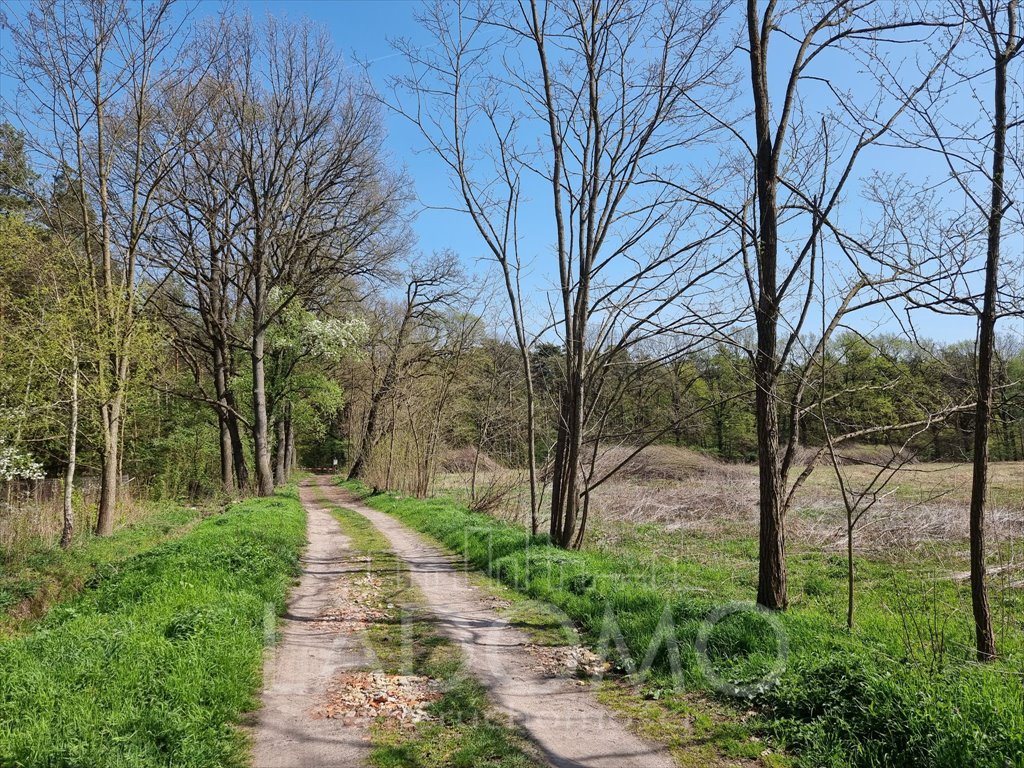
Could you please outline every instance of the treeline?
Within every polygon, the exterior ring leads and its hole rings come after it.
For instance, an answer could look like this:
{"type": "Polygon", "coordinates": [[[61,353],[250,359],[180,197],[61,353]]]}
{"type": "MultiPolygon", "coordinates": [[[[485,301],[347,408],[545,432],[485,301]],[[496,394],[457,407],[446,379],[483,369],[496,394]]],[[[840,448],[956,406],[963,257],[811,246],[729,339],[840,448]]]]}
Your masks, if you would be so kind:
{"type": "Polygon", "coordinates": [[[107,0],[90,4],[40,2],[30,6],[22,18],[5,18],[11,55],[3,63],[19,98],[4,105],[27,131],[5,124],[0,131],[0,335],[0,444],[6,481],[60,473],[65,484],[64,544],[72,539],[76,472],[98,475],[101,489],[94,525],[99,535],[111,532],[123,476],[170,494],[270,492],[297,466],[297,434],[312,441],[342,403],[334,369],[363,337],[364,325],[352,309],[375,281],[388,281],[396,255],[407,250],[404,182],[381,155],[381,117],[377,99],[358,78],[349,75],[323,30],[306,23],[257,22],[228,10],[202,21],[189,18],[189,10],[166,1],[136,5],[107,0]]]}
{"type": "MultiPolygon", "coordinates": [[[[349,397],[342,416],[330,426],[325,441],[308,447],[312,464],[327,467],[335,457],[345,466],[360,461],[353,474],[379,486],[426,496],[448,457],[464,448],[483,451],[481,470],[494,469],[489,460],[511,468],[524,468],[528,459],[523,420],[527,405],[514,343],[489,337],[481,319],[463,316],[459,335],[428,333],[422,323],[404,339],[379,331],[366,341],[367,357],[360,356],[341,374],[349,397]],[[388,375],[380,361],[393,358],[399,362],[388,375]]],[[[901,448],[916,461],[970,462],[973,448],[976,354],[969,342],[911,342],[893,335],[866,337],[849,332],[831,340],[823,357],[824,367],[814,367],[812,402],[819,403],[826,392],[827,405],[802,412],[797,430],[801,447],[821,448],[828,434],[862,433],[855,443],[901,448]]],[[[742,349],[723,344],[688,353],[666,362],[653,356],[621,355],[607,376],[624,384],[614,401],[594,405],[605,414],[601,447],[670,444],[693,448],[727,461],[752,462],[757,458],[752,361],[742,349]]],[[[1007,336],[998,349],[991,455],[995,461],[1024,461],[1024,350],[1018,340],[1007,336]]],[[[531,366],[537,394],[538,432],[537,455],[542,467],[553,458],[563,349],[547,342],[532,351],[531,366]]],[[[779,411],[783,440],[792,433],[788,408],[779,411]]],[[[783,398],[802,380],[796,371],[782,386],[783,398]]],[[[459,325],[454,316],[442,316],[449,330],[459,325]]],[[[454,465],[466,471],[464,460],[454,465]]]]}

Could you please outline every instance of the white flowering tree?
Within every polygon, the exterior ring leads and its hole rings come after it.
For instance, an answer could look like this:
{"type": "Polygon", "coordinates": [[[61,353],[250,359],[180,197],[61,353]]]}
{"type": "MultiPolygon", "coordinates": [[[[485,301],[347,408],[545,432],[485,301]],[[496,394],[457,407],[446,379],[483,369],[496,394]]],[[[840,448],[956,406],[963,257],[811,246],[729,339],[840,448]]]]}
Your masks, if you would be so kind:
{"type": "Polygon", "coordinates": [[[368,331],[362,318],[341,318],[315,312],[294,301],[278,314],[278,319],[267,332],[268,364],[268,403],[274,427],[275,443],[274,479],[276,484],[284,483],[296,463],[296,432],[301,433],[308,440],[318,440],[344,405],[345,396],[336,374],[337,368],[351,352],[365,341],[368,331]]]}
{"type": "Polygon", "coordinates": [[[44,477],[43,465],[33,458],[31,454],[5,442],[0,438],[0,482],[7,483],[17,480],[38,480],[44,477]]]}

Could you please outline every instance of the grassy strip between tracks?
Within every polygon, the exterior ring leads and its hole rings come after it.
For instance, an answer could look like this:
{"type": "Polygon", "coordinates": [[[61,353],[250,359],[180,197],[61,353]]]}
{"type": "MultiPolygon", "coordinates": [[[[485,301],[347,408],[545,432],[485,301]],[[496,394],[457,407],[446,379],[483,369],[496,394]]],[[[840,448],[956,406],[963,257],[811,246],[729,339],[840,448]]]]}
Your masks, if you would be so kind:
{"type": "MultiPolygon", "coordinates": [[[[707,621],[731,596],[726,586],[720,598],[712,588],[714,574],[701,574],[700,565],[636,550],[566,552],[553,547],[519,527],[468,510],[447,499],[410,499],[387,494],[368,495],[364,487],[346,484],[370,506],[391,514],[463,555],[469,564],[532,598],[547,601],[566,613],[594,647],[607,646],[623,669],[649,659],[651,668],[642,690],[659,704],[659,716],[689,718],[686,701],[695,692],[717,696],[721,687],[735,686],[744,694],[738,699],[719,697],[738,713],[757,713],[731,729],[719,730],[720,751],[772,765],[843,766],[931,766],[939,768],[1024,766],[1024,696],[1019,672],[1010,661],[980,666],[970,661],[968,651],[959,648],[931,654],[902,653],[894,626],[889,645],[873,634],[849,634],[811,599],[780,616],[745,609],[717,619],[711,629],[707,621]],[[783,637],[788,655],[779,675],[773,675],[783,637]],[[766,738],[791,757],[776,754],[757,739],[766,738]],[[698,637],[704,633],[706,652],[698,653],[698,637]]],[[[888,620],[927,628],[924,605],[903,601],[902,612],[888,620]]],[[[922,630],[921,646],[942,641],[922,630]]]]}
{"type": "Polygon", "coordinates": [[[406,727],[382,717],[371,728],[373,746],[370,762],[378,768],[541,768],[524,739],[503,719],[490,710],[485,690],[464,668],[462,655],[457,646],[442,636],[430,616],[423,609],[423,598],[411,583],[401,561],[390,549],[387,539],[364,517],[353,511],[332,504],[332,511],[365,566],[365,573],[387,583],[387,599],[377,606],[379,617],[366,626],[367,637],[382,671],[388,674],[417,675],[439,680],[442,696],[426,707],[431,719],[406,727]]]}
{"type": "Polygon", "coordinates": [[[99,569],[79,596],[58,605],[23,635],[0,640],[0,765],[90,768],[184,767],[245,765],[247,751],[238,718],[256,705],[265,643],[273,638],[275,616],[284,608],[287,591],[299,571],[299,558],[305,543],[305,515],[293,488],[283,488],[275,497],[239,502],[222,514],[203,520],[185,535],[99,569]]]}

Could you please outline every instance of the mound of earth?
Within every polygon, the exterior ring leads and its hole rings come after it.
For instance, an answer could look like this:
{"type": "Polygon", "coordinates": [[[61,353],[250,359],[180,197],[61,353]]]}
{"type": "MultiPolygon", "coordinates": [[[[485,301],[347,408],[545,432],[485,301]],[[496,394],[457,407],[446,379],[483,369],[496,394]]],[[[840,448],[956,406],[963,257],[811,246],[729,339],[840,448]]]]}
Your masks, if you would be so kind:
{"type": "MultiPolygon", "coordinates": [[[[912,451],[896,446],[892,446],[884,444],[871,444],[852,442],[836,445],[837,458],[840,465],[865,465],[882,466],[892,462],[897,464],[908,463],[917,463],[912,451]]],[[[798,465],[805,464],[820,450],[818,446],[803,446],[798,449],[795,459],[798,465]]],[[[819,457],[819,463],[829,463],[827,451],[819,457]]]]}
{"type": "MultiPolygon", "coordinates": [[[[624,464],[616,473],[617,477],[641,480],[684,480],[699,475],[706,474],[721,466],[719,461],[690,449],[669,445],[653,445],[644,448],[624,464]]],[[[603,448],[596,461],[596,475],[600,477],[615,468],[635,451],[635,447],[625,446],[603,448]]]]}
{"type": "Polygon", "coordinates": [[[465,446],[460,448],[451,449],[442,457],[441,465],[444,471],[454,473],[465,473],[472,472],[475,464],[478,472],[491,472],[503,469],[502,465],[496,461],[481,449],[477,457],[478,449],[474,446],[465,446]]]}

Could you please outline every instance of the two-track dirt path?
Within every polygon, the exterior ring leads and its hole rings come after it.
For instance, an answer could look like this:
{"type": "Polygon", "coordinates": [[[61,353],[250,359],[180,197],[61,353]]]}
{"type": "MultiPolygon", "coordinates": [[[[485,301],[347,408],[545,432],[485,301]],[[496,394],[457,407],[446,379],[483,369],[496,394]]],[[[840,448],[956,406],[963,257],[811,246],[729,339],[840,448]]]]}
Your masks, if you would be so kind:
{"type": "MultiPolygon", "coordinates": [[[[592,692],[566,679],[548,677],[525,647],[532,641],[491,609],[483,591],[469,583],[466,573],[457,566],[454,558],[390,516],[368,508],[347,492],[333,485],[328,477],[316,477],[308,481],[303,493],[307,495],[314,484],[324,498],[364,515],[388,538],[395,553],[405,561],[413,581],[437,619],[440,629],[463,649],[470,672],[487,688],[494,704],[524,730],[546,760],[557,768],[670,768],[675,765],[665,749],[640,739],[628,729],[625,723],[597,701],[592,692]]],[[[319,534],[310,529],[311,540],[319,534]]]]}
{"type": "Polygon", "coordinates": [[[357,768],[366,765],[369,752],[368,730],[365,724],[353,724],[337,719],[315,717],[313,709],[326,693],[332,678],[345,671],[366,669],[373,657],[361,636],[321,619],[342,597],[338,589],[339,583],[362,570],[337,521],[319,501],[314,488],[304,483],[299,494],[307,513],[308,546],[302,561],[303,568],[300,582],[291,593],[281,628],[282,636],[267,662],[261,708],[254,734],[253,768],[357,768]]]}

